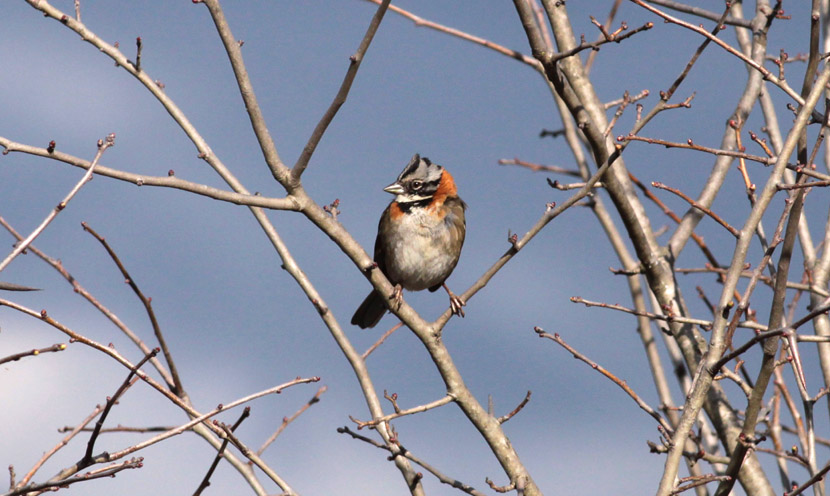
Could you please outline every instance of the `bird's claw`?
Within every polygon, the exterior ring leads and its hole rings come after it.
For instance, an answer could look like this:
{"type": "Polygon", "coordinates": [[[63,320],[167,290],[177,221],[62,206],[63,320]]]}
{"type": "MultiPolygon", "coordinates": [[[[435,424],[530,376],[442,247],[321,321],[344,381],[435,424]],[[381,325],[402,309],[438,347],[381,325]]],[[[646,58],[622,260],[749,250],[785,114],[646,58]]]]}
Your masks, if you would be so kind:
{"type": "Polygon", "coordinates": [[[441,284],[449,296],[450,300],[450,308],[453,315],[457,315],[463,318],[465,314],[462,307],[466,306],[466,302],[461,298],[453,293],[445,283],[441,284]]]}
{"type": "Polygon", "coordinates": [[[450,306],[452,314],[457,315],[461,317],[465,317],[465,313],[462,307],[466,306],[466,302],[462,299],[456,295],[451,293],[450,296],[450,306]]]}
{"type": "Polygon", "coordinates": [[[393,292],[391,296],[390,295],[390,300],[392,300],[392,303],[396,309],[399,308],[403,300],[402,293],[403,289],[400,284],[396,284],[393,292]]]}

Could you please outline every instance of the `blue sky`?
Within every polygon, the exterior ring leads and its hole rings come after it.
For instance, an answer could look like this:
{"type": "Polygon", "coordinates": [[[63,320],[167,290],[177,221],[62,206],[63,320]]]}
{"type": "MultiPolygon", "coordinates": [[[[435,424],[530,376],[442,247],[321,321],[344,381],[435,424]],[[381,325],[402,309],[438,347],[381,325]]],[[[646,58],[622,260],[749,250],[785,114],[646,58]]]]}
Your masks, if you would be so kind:
{"type": "MultiPolygon", "coordinates": [[[[143,310],[99,245],[79,227],[83,220],[107,238],[153,303],[193,402],[201,411],[299,376],[320,376],[329,390],[266,451],[266,460],[302,494],[406,494],[400,475],[382,451],[336,433],[336,428],[368,415],[356,381],[319,318],[245,208],[166,189],[140,187],[97,176],[35,243],[150,342],[153,335],[143,310]]],[[[390,12],[382,23],[346,102],[324,137],[303,179],[307,190],[320,205],[341,199],[340,222],[370,251],[380,213],[391,198],[382,190],[417,151],[450,169],[468,206],[468,235],[462,258],[448,284],[459,294],[468,287],[507,249],[507,230],[523,235],[541,215],[548,201],[562,202],[572,193],[552,190],[542,174],[496,164],[503,157],[574,168],[574,161],[563,140],[539,139],[539,130],[561,127],[551,96],[537,73],[512,59],[412,23],[390,12]]],[[[607,270],[620,265],[589,210],[578,206],[555,220],[468,303],[466,319],[452,319],[443,336],[467,383],[483,404],[491,394],[498,414],[507,413],[532,389],[532,402],[504,428],[538,484],[549,494],[623,494],[654,490],[664,459],[648,453],[645,440],[657,440],[656,424],[610,382],[533,333],[534,325],[562,335],[569,343],[621,377],[655,407],[657,400],[631,316],[570,304],[569,296],[628,305],[626,282],[607,270]]],[[[1,5],[0,136],[37,147],[56,140],[58,150],[91,160],[98,139],[113,131],[118,138],[101,163],[124,171],[163,176],[172,169],[179,178],[222,186],[160,105],[134,79],[74,33],[18,0],[1,5]]],[[[250,190],[277,197],[283,193],[263,163],[226,58],[205,7],[186,1],[109,2],[82,0],[83,23],[133,58],[135,36],[143,39],[142,66],[183,109],[213,149],[250,190]]],[[[282,160],[292,165],[336,91],[376,7],[364,1],[274,2],[223,2],[234,35],[245,42],[242,53],[282,160]]],[[[6,364],[0,370],[0,390],[8,401],[0,411],[0,466],[14,464],[19,476],[62,436],[54,429],[76,423],[117,388],[127,372],[110,359],[74,343],[66,351],[6,364]]],[[[648,110],[679,73],[701,40],[625,1],[617,18],[634,27],[653,20],[654,29],[599,51],[591,76],[605,101],[649,89],[648,110]]],[[[642,132],[644,136],[716,146],[747,76],[744,67],[714,45],[707,50],[677,94],[680,101],[696,91],[692,108],[665,112],[642,132]]],[[[396,421],[402,444],[452,477],[483,490],[485,477],[507,483],[497,463],[455,406],[396,421]]],[[[270,212],[269,217],[343,326],[370,288],[363,276],[323,234],[294,212],[270,212]]],[[[0,157],[0,215],[22,232],[30,232],[84,173],[66,165],[19,154],[0,157]]],[[[186,493],[195,489],[214,456],[199,438],[186,434],[146,451],[144,468],[85,485],[84,494],[186,493]]],[[[15,260],[1,279],[43,288],[41,292],[10,296],[137,360],[140,354],[52,270],[30,254],[15,260]]],[[[377,389],[397,393],[402,407],[440,399],[445,389],[420,344],[407,330],[397,331],[368,361],[377,389]]],[[[527,53],[527,43],[511,1],[401,2],[416,14],[527,53]]],[[[714,161],[708,156],[635,143],[624,152],[629,169],[643,181],[662,181],[695,195],[714,161]]],[[[239,435],[255,447],[317,391],[315,384],[256,401],[239,435]]],[[[185,415],[139,383],[112,413],[111,424],[179,425],[185,415]]],[[[0,356],[67,340],[49,327],[4,308],[0,312],[0,356]]],[[[787,2],[794,20],[777,22],[770,38],[771,53],[805,51],[807,3],[787,2]]],[[[729,221],[739,224],[749,210],[737,172],[714,207],[729,221]]],[[[576,33],[597,36],[588,15],[604,20],[611,2],[568,2],[576,33]]],[[[695,285],[704,285],[714,300],[718,295],[712,276],[687,276],[679,281],[693,310],[705,319],[705,307],[695,299],[695,285]]],[[[731,256],[732,237],[706,219],[699,228],[724,263],[731,256]]],[[[447,308],[444,293],[406,294],[406,299],[428,319],[447,308]]],[[[86,442],[79,438],[43,469],[42,478],[79,459],[86,442]]],[[[242,479],[223,465],[208,492],[245,492],[242,479]]],[[[375,330],[347,329],[357,349],[365,349],[396,321],[387,316],[375,330]]],[[[118,450],[143,438],[115,433],[98,441],[100,450],[118,450]]],[[[822,226],[827,203],[816,194],[808,212],[822,226]]],[[[689,245],[677,266],[701,266],[703,257],[689,245]]],[[[424,479],[428,494],[456,493],[428,476],[424,479]]],[[[793,63],[786,74],[794,87],[800,86],[802,66],[793,63]]],[[[773,88],[783,126],[789,123],[785,99],[773,88]]],[[[625,134],[634,122],[630,108],[613,133],[625,134]]],[[[659,195],[680,214],[687,206],[667,193],[659,195]]],[[[648,204],[657,226],[670,221],[648,204]]],[[[699,5],[719,12],[722,2],[705,0],[699,5]]],[[[73,2],[54,0],[53,5],[70,13],[73,2]]],[[[0,245],[11,247],[12,237],[2,232],[0,245]]],[[[757,110],[747,126],[762,127],[757,110]]],[[[762,185],[764,169],[749,171],[762,185]]],[[[769,233],[780,212],[770,210],[769,233]]],[[[734,32],[726,30],[723,38],[734,45],[734,32]]],[[[236,412],[220,416],[231,423],[236,412]]]]}

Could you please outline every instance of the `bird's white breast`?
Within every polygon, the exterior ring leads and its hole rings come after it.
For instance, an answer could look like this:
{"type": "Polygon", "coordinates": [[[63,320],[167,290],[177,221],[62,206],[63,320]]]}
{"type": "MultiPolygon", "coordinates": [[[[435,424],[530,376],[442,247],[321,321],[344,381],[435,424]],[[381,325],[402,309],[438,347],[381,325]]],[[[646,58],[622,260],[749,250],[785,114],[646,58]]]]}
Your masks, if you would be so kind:
{"type": "Polygon", "coordinates": [[[428,214],[425,208],[412,208],[392,230],[386,250],[387,269],[390,279],[398,282],[406,289],[416,291],[426,289],[442,283],[448,273],[458,261],[458,253],[453,254],[448,247],[452,242],[448,226],[443,218],[428,214]]]}

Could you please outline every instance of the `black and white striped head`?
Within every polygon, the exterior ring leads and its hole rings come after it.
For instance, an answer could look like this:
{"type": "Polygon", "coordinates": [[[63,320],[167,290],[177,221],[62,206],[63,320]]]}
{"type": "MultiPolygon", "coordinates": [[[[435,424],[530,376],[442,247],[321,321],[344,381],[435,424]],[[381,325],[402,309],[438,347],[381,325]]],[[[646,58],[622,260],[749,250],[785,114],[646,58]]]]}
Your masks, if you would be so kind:
{"type": "Polygon", "coordinates": [[[411,203],[429,200],[433,197],[439,186],[443,171],[442,166],[431,162],[428,158],[415,154],[399,175],[396,181],[383,189],[387,192],[396,195],[396,201],[400,203],[411,203]]]}

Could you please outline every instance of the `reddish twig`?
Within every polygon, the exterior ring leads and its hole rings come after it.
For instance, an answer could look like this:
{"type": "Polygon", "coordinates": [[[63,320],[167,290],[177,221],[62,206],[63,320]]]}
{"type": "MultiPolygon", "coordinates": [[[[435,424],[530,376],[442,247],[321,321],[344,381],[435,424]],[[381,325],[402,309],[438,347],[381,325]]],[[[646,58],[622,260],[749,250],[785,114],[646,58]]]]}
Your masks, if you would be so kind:
{"type": "Polygon", "coordinates": [[[529,401],[531,397],[532,392],[528,391],[525,397],[517,406],[514,410],[507,414],[498,418],[499,423],[504,423],[511,419],[511,418],[517,414],[526,406],[529,401]]]}
{"type": "Polygon", "coordinates": [[[82,227],[86,231],[102,244],[110,257],[116,265],[127,283],[143,304],[150,320],[155,335],[157,339],[170,371],[173,382],[173,393],[180,397],[183,393],[183,387],[169,348],[164,337],[160,326],[152,306],[152,298],[146,297],[140,289],[137,284],[106,239],[90,227],[86,222],[82,222],[82,227]]]}
{"type": "Polygon", "coordinates": [[[694,150],[717,155],[721,155],[744,159],[760,163],[764,165],[769,165],[775,163],[775,157],[768,158],[755,155],[748,154],[742,151],[725,150],[697,145],[690,139],[685,143],[668,141],[660,139],[643,137],[635,135],[629,134],[616,137],[618,142],[637,141],[664,146],[667,148],[677,148],[694,150]]]}
{"type": "Polygon", "coordinates": [[[295,413],[289,417],[284,417],[280,426],[263,444],[256,452],[259,456],[263,453],[267,447],[275,441],[280,434],[284,431],[286,427],[310,407],[320,401],[320,396],[328,390],[326,385],[320,387],[313,397],[295,413]]]}
{"type": "Polygon", "coordinates": [[[399,322],[396,324],[382,335],[377,341],[362,354],[362,359],[364,360],[378,347],[390,336],[398,329],[403,326],[403,322],[399,322]]]}
{"type": "Polygon", "coordinates": [[[818,482],[823,480],[824,476],[830,469],[830,462],[827,465],[815,474],[803,484],[795,488],[790,492],[784,493],[784,496],[796,496],[803,493],[807,489],[818,482]]]}
{"type": "Polygon", "coordinates": [[[534,326],[534,330],[540,337],[549,339],[557,343],[568,351],[576,358],[582,361],[609,379],[626,392],[635,402],[638,406],[656,420],[667,435],[671,435],[674,431],[670,424],[654,409],[642,400],[625,381],[617,377],[605,368],[594,362],[578,351],[569,345],[556,333],[552,335],[547,333],[542,329],[534,326]]]}
{"type": "Polygon", "coordinates": [[[830,186],[830,180],[825,180],[823,181],[816,181],[800,183],[790,184],[784,184],[780,183],[775,187],[779,190],[793,190],[806,188],[819,187],[825,187],[830,186]]]}
{"type": "MultiPolygon", "coordinates": [[[[480,37],[425,19],[413,13],[395,5],[391,5],[387,9],[406,18],[413,22],[416,27],[424,27],[432,29],[484,47],[495,51],[501,54],[520,61],[531,66],[535,67],[539,64],[534,58],[523,54],[516,50],[510,49],[498,44],[480,37]]],[[[380,6],[381,0],[367,0],[380,6]]]]}
{"type": "MultiPolygon", "coordinates": [[[[223,441],[209,469],[194,493],[194,496],[199,496],[210,484],[210,479],[221,459],[229,441],[227,437],[223,441]]],[[[235,431],[239,426],[250,414],[250,406],[244,408],[242,413],[235,423],[230,428],[231,432],[235,431]]]]}
{"type": "Polygon", "coordinates": [[[499,486],[494,483],[490,478],[486,476],[485,481],[490,487],[494,491],[502,494],[510,492],[516,489],[516,482],[511,482],[510,484],[503,486],[499,486]]]}
{"type": "Polygon", "coordinates": [[[738,230],[729,224],[710,209],[700,204],[693,199],[683,193],[678,189],[670,187],[660,182],[651,182],[652,186],[672,192],[686,201],[693,207],[699,210],[709,216],[729,231],[734,236],[737,238],[740,234],[738,230]]]}
{"type": "Polygon", "coordinates": [[[534,172],[540,172],[540,171],[556,173],[577,177],[582,177],[579,171],[556,166],[543,165],[514,158],[515,159],[498,159],[498,165],[515,165],[524,167],[534,172]]]}
{"type": "Polygon", "coordinates": [[[383,394],[385,399],[386,399],[392,404],[393,408],[396,413],[400,413],[401,412],[401,408],[399,406],[397,402],[398,397],[397,393],[392,393],[390,396],[386,390],[384,390],[383,394]]]}
{"type": "MultiPolygon", "coordinates": [[[[712,321],[674,315],[667,315],[641,311],[629,308],[616,304],[609,304],[600,302],[590,301],[578,296],[573,296],[569,300],[574,303],[583,304],[588,307],[596,307],[610,309],[620,311],[634,315],[645,317],[655,320],[659,320],[667,322],[677,322],[695,325],[705,328],[710,328],[712,325],[712,321]]],[[[766,330],[766,327],[756,322],[748,321],[743,321],[738,324],[739,327],[760,330],[766,330]]]]}

